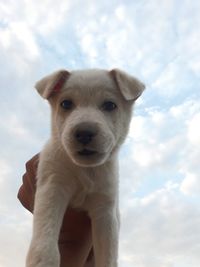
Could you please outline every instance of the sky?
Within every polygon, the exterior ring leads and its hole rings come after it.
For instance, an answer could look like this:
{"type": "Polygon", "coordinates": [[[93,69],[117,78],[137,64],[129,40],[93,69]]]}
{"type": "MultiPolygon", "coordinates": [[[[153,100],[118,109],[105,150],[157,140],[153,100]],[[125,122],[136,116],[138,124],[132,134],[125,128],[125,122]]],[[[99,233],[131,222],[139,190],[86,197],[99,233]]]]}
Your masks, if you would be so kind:
{"type": "Polygon", "coordinates": [[[49,105],[37,94],[33,84],[40,78],[56,70],[64,68],[69,70],[91,68],[102,68],[106,69],[119,68],[137,77],[146,84],[146,90],[136,104],[128,137],[120,152],[120,200],[121,222],[119,260],[119,267],[200,267],[200,88],[200,0],[134,0],[130,1],[106,0],[99,1],[95,0],[73,0],[66,1],[40,0],[0,0],[0,55],[1,73],[0,106],[2,110],[0,116],[0,267],[19,267],[24,266],[25,257],[31,237],[32,215],[21,206],[16,197],[25,170],[24,163],[42,149],[43,145],[49,137],[49,105]]]}

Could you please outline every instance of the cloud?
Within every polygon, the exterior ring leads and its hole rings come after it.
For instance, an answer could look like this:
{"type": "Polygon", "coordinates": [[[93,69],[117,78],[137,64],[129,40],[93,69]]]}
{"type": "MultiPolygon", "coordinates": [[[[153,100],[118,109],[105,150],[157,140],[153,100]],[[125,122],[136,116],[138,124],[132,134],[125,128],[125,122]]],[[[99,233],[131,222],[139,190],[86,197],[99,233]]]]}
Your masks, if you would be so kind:
{"type": "Polygon", "coordinates": [[[7,222],[4,223],[0,222],[1,228],[0,236],[1,240],[0,266],[2,267],[13,266],[13,262],[16,266],[24,266],[25,259],[29,241],[30,243],[30,237],[31,229],[29,221],[30,221],[30,217],[25,219],[25,216],[21,216],[21,221],[17,222],[16,223],[16,218],[13,218],[12,222],[5,221],[7,222]]]}
{"type": "Polygon", "coordinates": [[[0,161],[0,217],[0,245],[1,249],[0,256],[0,266],[5,267],[9,266],[13,266],[14,261],[16,266],[21,266],[24,261],[27,249],[28,241],[29,243],[31,233],[30,222],[30,214],[22,209],[18,203],[16,199],[16,180],[13,178],[17,178],[17,174],[18,172],[14,167],[15,164],[9,164],[12,162],[1,158],[0,161]],[[18,255],[15,259],[10,255],[18,255]]]}
{"type": "Polygon", "coordinates": [[[199,243],[199,235],[195,235],[198,232],[200,211],[198,205],[196,206],[188,202],[181,196],[177,189],[177,185],[167,184],[164,187],[140,199],[136,198],[133,198],[132,205],[123,216],[122,220],[121,249],[120,259],[131,266],[146,267],[146,266],[153,267],[180,265],[183,266],[197,266],[200,259],[198,251],[199,243]]]}
{"type": "Polygon", "coordinates": [[[15,40],[15,46],[20,46],[20,47],[25,54],[31,59],[37,58],[39,55],[38,47],[36,43],[36,41],[33,34],[32,35],[31,29],[27,27],[29,26],[21,22],[13,22],[8,28],[2,29],[1,28],[2,38],[2,42],[4,49],[8,49],[13,46],[13,40],[15,40]]]}
{"type": "MultiPolygon", "coordinates": [[[[42,6],[39,1],[29,2],[31,3],[20,1],[16,4],[16,2],[11,0],[7,3],[1,3],[1,11],[0,15],[2,19],[3,24],[6,26],[15,24],[17,22],[25,24],[35,31],[40,34],[46,35],[51,34],[63,23],[68,10],[71,3],[64,1],[59,1],[59,3],[55,3],[54,1],[50,0],[44,2],[42,6]]],[[[22,34],[23,36],[23,31],[22,34]]]]}
{"type": "Polygon", "coordinates": [[[199,195],[200,191],[200,187],[199,178],[198,174],[194,174],[194,173],[187,172],[186,174],[185,172],[185,177],[182,183],[181,182],[181,186],[180,188],[183,193],[187,195],[199,195]]]}
{"type": "Polygon", "coordinates": [[[121,253],[120,258],[121,265],[144,267],[148,266],[151,267],[163,266],[170,267],[174,264],[184,266],[198,266],[199,258],[198,248],[199,240],[198,230],[200,211],[198,204],[187,197],[192,196],[199,200],[200,186],[199,176],[200,172],[199,164],[200,150],[196,143],[199,141],[195,134],[195,124],[198,132],[198,125],[200,105],[199,100],[190,100],[178,105],[172,106],[167,110],[162,110],[156,107],[147,109],[143,116],[137,115],[133,118],[130,129],[129,138],[125,145],[126,152],[129,157],[125,156],[126,160],[121,160],[121,182],[120,191],[122,222],[120,249],[121,253]]]}
{"type": "Polygon", "coordinates": [[[195,153],[194,144],[197,145],[199,141],[198,137],[199,121],[199,113],[200,105],[198,100],[188,100],[179,105],[172,106],[167,110],[162,110],[156,107],[148,109],[146,109],[146,114],[137,116],[134,116],[130,128],[129,137],[133,139],[134,145],[132,148],[132,152],[133,160],[137,162],[140,166],[147,167],[151,167],[155,164],[160,165],[167,162],[171,164],[170,157],[172,160],[177,153],[176,160],[180,160],[179,153],[184,153],[185,157],[190,157],[191,153],[195,153]],[[187,155],[188,149],[192,151],[187,155]],[[187,144],[183,146],[184,143],[187,144]]]}
{"type": "Polygon", "coordinates": [[[130,136],[134,141],[134,145],[132,148],[132,159],[138,164],[142,167],[148,168],[156,166],[155,165],[160,166],[165,163],[171,163],[170,158],[173,154],[175,149],[182,144],[182,136],[173,135],[175,130],[179,131],[179,128],[173,128],[177,122],[177,120],[170,116],[169,112],[157,110],[154,110],[148,110],[146,116],[135,116],[132,121],[130,131],[130,136]],[[166,131],[170,127],[172,131],[166,131]]]}
{"type": "Polygon", "coordinates": [[[200,112],[196,114],[195,115],[192,119],[192,120],[188,122],[188,138],[191,143],[195,146],[196,146],[200,145],[200,137],[199,139],[200,135],[200,112]]]}

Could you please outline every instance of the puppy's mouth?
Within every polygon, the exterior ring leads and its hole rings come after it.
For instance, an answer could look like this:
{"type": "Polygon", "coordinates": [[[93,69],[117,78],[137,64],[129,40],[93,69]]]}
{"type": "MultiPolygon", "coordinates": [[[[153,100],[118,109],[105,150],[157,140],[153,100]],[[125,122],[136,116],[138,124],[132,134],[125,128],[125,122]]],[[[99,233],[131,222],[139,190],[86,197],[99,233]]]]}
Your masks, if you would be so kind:
{"type": "Polygon", "coordinates": [[[99,152],[96,151],[87,149],[83,149],[83,150],[78,151],[78,154],[81,156],[86,156],[87,157],[95,155],[99,152]]]}
{"type": "Polygon", "coordinates": [[[104,163],[107,158],[108,158],[106,153],[103,152],[98,150],[94,150],[87,148],[78,148],[81,150],[76,150],[71,156],[72,161],[76,164],[83,167],[92,167],[100,165],[104,163]]]}

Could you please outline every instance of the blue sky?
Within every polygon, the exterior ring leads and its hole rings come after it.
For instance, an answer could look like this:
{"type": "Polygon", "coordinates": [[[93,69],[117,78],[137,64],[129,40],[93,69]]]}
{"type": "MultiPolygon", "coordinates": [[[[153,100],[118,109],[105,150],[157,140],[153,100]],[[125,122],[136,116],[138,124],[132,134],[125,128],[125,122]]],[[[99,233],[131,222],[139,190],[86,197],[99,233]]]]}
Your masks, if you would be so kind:
{"type": "Polygon", "coordinates": [[[136,105],[128,137],[120,153],[120,196],[121,218],[120,250],[119,267],[200,267],[200,163],[200,36],[200,2],[196,0],[190,1],[166,0],[112,1],[54,1],[50,0],[42,1],[0,1],[0,45],[1,79],[0,102],[1,109],[0,120],[0,140],[1,144],[0,159],[0,267],[23,267],[25,257],[31,234],[32,216],[22,208],[16,199],[17,191],[21,183],[21,177],[24,171],[24,164],[29,158],[40,150],[49,135],[49,105],[41,99],[34,89],[35,82],[43,76],[57,69],[107,68],[118,67],[136,76],[146,84],[147,89],[136,105]]]}

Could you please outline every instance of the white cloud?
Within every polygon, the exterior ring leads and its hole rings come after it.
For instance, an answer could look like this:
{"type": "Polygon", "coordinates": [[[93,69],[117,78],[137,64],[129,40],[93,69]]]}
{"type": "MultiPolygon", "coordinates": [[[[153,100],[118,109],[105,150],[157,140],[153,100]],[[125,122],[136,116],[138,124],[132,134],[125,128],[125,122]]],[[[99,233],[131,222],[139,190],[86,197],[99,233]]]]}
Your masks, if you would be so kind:
{"type": "Polygon", "coordinates": [[[121,21],[127,20],[126,19],[126,11],[125,6],[121,5],[115,9],[115,14],[117,18],[121,21]]]}
{"type": "Polygon", "coordinates": [[[196,146],[199,146],[200,148],[200,112],[196,114],[195,115],[191,120],[191,121],[188,122],[188,138],[191,143],[196,146]]]}
{"type": "Polygon", "coordinates": [[[13,265],[18,266],[24,266],[25,264],[25,260],[28,247],[30,241],[31,233],[31,225],[30,223],[31,215],[27,214],[22,214],[20,211],[20,207],[18,210],[18,215],[12,216],[12,215],[8,213],[5,220],[1,217],[0,224],[1,229],[0,234],[0,244],[1,248],[0,257],[0,266],[5,267],[12,267],[13,265]]]}
{"type": "MultiPolygon", "coordinates": [[[[19,164],[14,163],[11,155],[10,160],[3,158],[1,154],[0,163],[0,245],[1,249],[0,254],[0,266],[5,267],[12,267],[13,265],[18,266],[24,266],[28,246],[30,241],[31,231],[31,214],[23,209],[17,200],[16,196],[18,188],[16,184],[17,182],[16,178],[20,180],[22,179],[20,177],[19,164]]],[[[19,154],[17,154],[16,161],[19,154]]]]}
{"type": "Polygon", "coordinates": [[[200,172],[199,164],[200,152],[199,146],[194,147],[194,142],[196,142],[196,135],[187,134],[193,132],[193,125],[197,125],[200,107],[200,103],[197,99],[196,101],[187,101],[180,105],[172,106],[166,112],[156,108],[147,110],[143,116],[139,115],[134,117],[132,121],[129,137],[130,138],[126,144],[126,148],[133,156],[126,159],[126,165],[122,162],[123,168],[127,173],[122,171],[121,199],[124,199],[121,204],[122,214],[122,229],[120,247],[120,259],[121,265],[144,267],[170,266],[198,266],[200,260],[198,251],[199,237],[198,230],[200,211],[197,204],[187,198],[193,196],[199,197],[200,191],[200,182],[199,178],[200,172]],[[154,184],[156,175],[160,175],[158,179],[164,183],[164,186],[157,189],[152,187],[152,193],[142,192],[145,183],[154,184]],[[126,173],[126,187],[124,184],[124,177],[126,173]],[[141,197],[134,197],[135,193],[141,197]],[[128,170],[126,166],[131,166],[128,170]],[[140,176],[138,180],[138,173],[140,176]],[[177,181],[176,176],[179,177],[177,181]]]}
{"type": "Polygon", "coordinates": [[[12,22],[7,28],[1,29],[1,37],[2,44],[4,49],[13,51],[12,50],[13,46],[17,47],[16,48],[20,46],[24,53],[28,54],[27,57],[29,56],[31,60],[32,59],[36,58],[39,56],[39,52],[37,44],[33,34],[30,28],[25,23],[21,22],[12,22]]]}
{"type": "Polygon", "coordinates": [[[38,33],[45,35],[47,35],[53,32],[58,29],[58,28],[64,21],[70,5],[70,3],[65,1],[60,1],[56,3],[52,0],[44,1],[42,5],[38,0],[34,1],[18,1],[18,3],[12,0],[5,3],[1,1],[1,9],[0,16],[4,23],[4,25],[11,25],[17,23],[22,23],[29,26],[32,29],[38,33]]]}
{"type": "Polygon", "coordinates": [[[134,145],[132,148],[132,157],[134,161],[141,166],[146,168],[152,167],[156,165],[158,166],[171,161],[169,159],[174,153],[174,152],[182,143],[182,137],[181,133],[179,136],[172,134],[174,133],[166,130],[170,128],[174,132],[180,128],[173,128],[177,123],[175,119],[169,115],[169,111],[164,112],[159,110],[151,110],[151,109],[147,111],[146,116],[135,116],[132,121],[129,135],[134,141],[134,145]]]}
{"type": "Polygon", "coordinates": [[[129,264],[132,266],[144,267],[177,266],[193,266],[197,267],[200,259],[198,251],[199,249],[200,236],[198,234],[200,210],[198,206],[194,206],[183,199],[177,190],[177,185],[168,187],[168,185],[141,199],[133,198],[132,205],[132,209],[130,206],[123,218],[122,217],[121,250],[120,258],[122,262],[129,264]]]}
{"type": "Polygon", "coordinates": [[[85,34],[87,35],[84,35],[81,41],[81,43],[83,51],[84,52],[92,59],[97,57],[97,52],[95,46],[94,47],[95,41],[94,36],[90,34],[85,34]]]}
{"type": "Polygon", "coordinates": [[[194,196],[199,196],[200,194],[200,178],[199,180],[200,174],[200,167],[199,163],[200,155],[200,151],[199,146],[196,147],[190,144],[188,145],[187,145],[185,150],[183,151],[182,158],[179,170],[182,174],[184,178],[181,183],[180,188],[183,193],[187,195],[194,196]]]}
{"type": "Polygon", "coordinates": [[[199,136],[200,114],[199,116],[200,105],[199,101],[187,101],[182,104],[170,107],[169,110],[163,111],[156,108],[152,109],[152,108],[146,110],[146,114],[142,116],[141,115],[133,117],[131,124],[129,135],[134,141],[134,145],[132,148],[132,154],[133,158],[139,165],[147,167],[152,167],[153,164],[172,163],[169,158],[176,158],[176,165],[177,160],[181,160],[178,155],[185,152],[184,156],[189,158],[195,151],[193,144],[197,145],[199,141],[199,136]]]}
{"type": "Polygon", "coordinates": [[[4,160],[2,159],[0,162],[0,184],[5,180],[5,176],[9,175],[11,171],[10,165],[4,160]]]}
{"type": "Polygon", "coordinates": [[[191,11],[198,10],[198,2],[189,3],[185,0],[179,13],[177,11],[178,7],[178,3],[173,1],[154,1],[147,4],[142,3],[126,5],[126,4],[115,5],[112,10],[103,8],[104,12],[97,14],[98,4],[89,11],[81,13],[85,21],[84,25],[79,21],[79,25],[76,29],[76,34],[80,40],[81,48],[91,66],[95,66],[99,62],[111,67],[116,65],[121,68],[125,67],[129,69],[134,73],[145,78],[156,90],[160,94],[165,97],[169,97],[176,96],[183,92],[187,92],[191,82],[191,76],[194,76],[193,70],[198,75],[192,68],[198,68],[199,57],[197,41],[199,38],[195,27],[200,24],[198,13],[191,11]],[[87,46],[85,41],[89,36],[89,43],[87,46]],[[192,12],[193,19],[191,19],[190,11],[192,12]],[[142,19],[148,16],[148,20],[142,19]],[[98,17],[98,24],[95,18],[98,17]],[[187,30],[190,25],[190,31],[187,30]],[[189,11],[185,12],[187,8],[189,11]]]}
{"type": "Polygon", "coordinates": [[[182,68],[181,68],[176,64],[174,64],[173,62],[169,64],[160,75],[158,79],[156,80],[152,86],[156,88],[161,91],[161,93],[165,95],[166,96],[172,96],[176,95],[180,93],[181,88],[178,86],[181,80],[182,76],[182,68]]]}
{"type": "Polygon", "coordinates": [[[180,190],[185,194],[188,195],[199,195],[200,193],[200,187],[199,176],[198,174],[190,173],[186,173],[185,178],[181,184],[180,190]]]}

